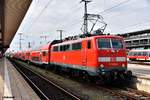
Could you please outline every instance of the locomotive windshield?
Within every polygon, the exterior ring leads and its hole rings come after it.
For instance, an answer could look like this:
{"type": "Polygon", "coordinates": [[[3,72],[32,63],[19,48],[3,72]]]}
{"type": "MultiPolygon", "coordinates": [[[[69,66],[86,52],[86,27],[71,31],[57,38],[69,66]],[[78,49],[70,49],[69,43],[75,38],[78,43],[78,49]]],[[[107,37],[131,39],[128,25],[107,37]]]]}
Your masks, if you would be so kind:
{"type": "Polygon", "coordinates": [[[104,38],[100,38],[98,39],[97,40],[97,44],[99,49],[123,49],[123,45],[122,41],[118,39],[104,38]]]}

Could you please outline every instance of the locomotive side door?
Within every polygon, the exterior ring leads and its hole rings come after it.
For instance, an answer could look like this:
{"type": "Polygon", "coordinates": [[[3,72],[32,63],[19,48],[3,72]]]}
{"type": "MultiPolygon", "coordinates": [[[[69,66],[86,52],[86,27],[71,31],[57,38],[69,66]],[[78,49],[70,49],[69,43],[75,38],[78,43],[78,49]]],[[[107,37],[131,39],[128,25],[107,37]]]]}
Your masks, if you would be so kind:
{"type": "Polygon", "coordinates": [[[87,65],[87,50],[86,45],[87,47],[87,41],[85,39],[82,43],[82,52],[81,50],[82,58],[82,65],[85,66],[87,65]]]}

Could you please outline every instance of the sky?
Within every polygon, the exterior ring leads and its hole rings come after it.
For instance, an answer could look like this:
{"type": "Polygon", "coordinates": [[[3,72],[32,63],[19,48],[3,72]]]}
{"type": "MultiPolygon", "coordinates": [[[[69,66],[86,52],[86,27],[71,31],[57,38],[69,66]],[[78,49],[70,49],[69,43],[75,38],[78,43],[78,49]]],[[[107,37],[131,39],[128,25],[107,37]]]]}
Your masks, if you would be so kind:
{"type": "MultiPolygon", "coordinates": [[[[81,32],[81,27],[83,23],[84,5],[83,3],[80,3],[80,0],[33,0],[31,5],[29,9],[14,38],[10,46],[11,51],[12,50],[19,50],[19,37],[18,33],[23,33],[22,38],[22,50],[24,50],[29,47],[28,46],[29,41],[30,42],[32,48],[36,48],[38,46],[54,40],[55,39],[59,39],[59,33],[57,30],[61,29],[64,30],[63,33],[63,38],[74,35],[83,34],[82,30],[81,32]],[[45,36],[48,38],[43,38],[45,36]]],[[[105,33],[118,34],[146,29],[150,28],[150,15],[149,11],[150,7],[150,0],[91,0],[93,1],[88,4],[88,13],[93,14],[100,14],[104,18],[103,20],[107,23],[107,27],[106,28],[105,33]]]]}

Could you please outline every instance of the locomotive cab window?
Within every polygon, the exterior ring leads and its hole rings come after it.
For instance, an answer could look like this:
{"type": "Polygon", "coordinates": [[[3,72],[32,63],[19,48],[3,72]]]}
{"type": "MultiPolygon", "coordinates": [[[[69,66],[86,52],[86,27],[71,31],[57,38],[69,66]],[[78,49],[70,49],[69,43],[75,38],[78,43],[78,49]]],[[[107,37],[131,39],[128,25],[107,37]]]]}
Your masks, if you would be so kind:
{"type": "Polygon", "coordinates": [[[112,45],[114,49],[122,49],[123,48],[123,44],[121,40],[116,39],[112,39],[112,45]]]}
{"type": "Polygon", "coordinates": [[[97,40],[97,44],[99,49],[123,49],[123,45],[122,41],[118,39],[106,38],[100,38],[98,39],[97,40]]]}
{"type": "Polygon", "coordinates": [[[110,49],[111,48],[110,39],[107,39],[101,38],[97,40],[98,48],[103,49],[110,49]]]}

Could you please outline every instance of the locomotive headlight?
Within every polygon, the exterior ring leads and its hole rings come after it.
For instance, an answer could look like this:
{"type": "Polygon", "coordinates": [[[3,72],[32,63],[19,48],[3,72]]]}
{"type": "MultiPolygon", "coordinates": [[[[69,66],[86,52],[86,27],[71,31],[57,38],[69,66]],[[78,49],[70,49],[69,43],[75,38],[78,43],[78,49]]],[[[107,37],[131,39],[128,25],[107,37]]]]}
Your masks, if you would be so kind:
{"type": "Polygon", "coordinates": [[[122,64],[122,67],[125,67],[125,64],[122,64]]]}
{"type": "Polygon", "coordinates": [[[125,62],[126,61],[126,57],[116,57],[116,61],[119,62],[125,62]]]}
{"type": "Polygon", "coordinates": [[[99,66],[102,68],[104,68],[104,65],[102,64],[99,66]]]}

